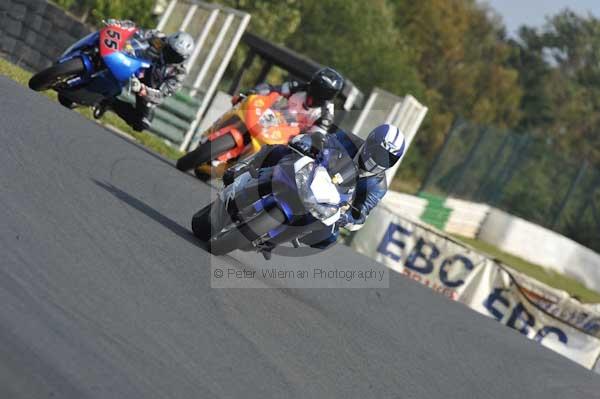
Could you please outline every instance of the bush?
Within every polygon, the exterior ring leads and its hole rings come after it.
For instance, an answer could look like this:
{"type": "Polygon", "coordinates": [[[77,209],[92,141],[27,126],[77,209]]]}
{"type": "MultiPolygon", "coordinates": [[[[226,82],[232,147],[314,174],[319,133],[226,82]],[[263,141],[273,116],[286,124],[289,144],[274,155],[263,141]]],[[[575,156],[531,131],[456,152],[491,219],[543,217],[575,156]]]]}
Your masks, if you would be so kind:
{"type": "Polygon", "coordinates": [[[156,26],[156,20],[152,12],[154,5],[154,0],[55,0],[56,4],[81,17],[84,21],[96,26],[100,25],[102,20],[110,18],[131,20],[141,27],[150,28],[156,26]]]}

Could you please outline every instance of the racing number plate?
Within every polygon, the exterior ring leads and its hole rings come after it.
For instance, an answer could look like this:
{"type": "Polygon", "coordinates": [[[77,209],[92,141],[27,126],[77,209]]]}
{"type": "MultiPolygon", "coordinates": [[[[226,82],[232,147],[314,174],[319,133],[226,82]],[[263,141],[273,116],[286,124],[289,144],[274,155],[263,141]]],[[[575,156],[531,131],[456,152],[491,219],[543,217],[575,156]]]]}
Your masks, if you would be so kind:
{"type": "Polygon", "coordinates": [[[134,34],[137,29],[135,28],[125,28],[115,25],[109,25],[101,30],[100,35],[100,53],[102,57],[107,56],[117,51],[122,50],[128,39],[134,34]]]}

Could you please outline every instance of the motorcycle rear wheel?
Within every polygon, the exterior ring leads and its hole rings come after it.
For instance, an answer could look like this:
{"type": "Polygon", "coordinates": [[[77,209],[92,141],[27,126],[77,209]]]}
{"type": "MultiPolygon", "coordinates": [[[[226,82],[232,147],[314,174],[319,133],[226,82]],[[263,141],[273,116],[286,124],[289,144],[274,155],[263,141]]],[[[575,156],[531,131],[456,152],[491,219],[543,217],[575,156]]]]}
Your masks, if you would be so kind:
{"type": "Polygon", "coordinates": [[[219,137],[212,141],[208,141],[200,145],[195,149],[186,154],[177,160],[176,165],[177,170],[187,171],[195,168],[205,163],[215,159],[222,154],[236,146],[236,142],[231,134],[226,134],[219,137]]]}
{"type": "Polygon", "coordinates": [[[43,91],[53,87],[62,80],[75,76],[83,72],[85,68],[81,59],[76,57],[61,63],[55,64],[50,67],[43,70],[34,75],[29,81],[29,88],[35,91],[43,91]]]}
{"type": "Polygon", "coordinates": [[[277,207],[273,207],[259,214],[252,219],[235,227],[228,230],[223,233],[211,238],[208,243],[210,252],[214,255],[224,255],[237,249],[248,249],[252,248],[251,241],[266,234],[273,229],[278,227],[286,221],[284,213],[277,207]]]}

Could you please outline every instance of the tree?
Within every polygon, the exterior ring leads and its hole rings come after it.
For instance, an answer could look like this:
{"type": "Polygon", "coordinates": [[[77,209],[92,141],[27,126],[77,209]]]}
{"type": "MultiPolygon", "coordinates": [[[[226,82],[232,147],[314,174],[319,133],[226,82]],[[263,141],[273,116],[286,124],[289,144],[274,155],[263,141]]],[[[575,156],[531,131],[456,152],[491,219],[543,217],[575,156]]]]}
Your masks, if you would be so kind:
{"type": "Polygon", "coordinates": [[[521,130],[533,132],[553,142],[555,148],[567,155],[585,158],[595,164],[600,166],[600,139],[597,130],[600,125],[600,38],[600,21],[592,16],[580,16],[567,9],[548,20],[546,25],[539,30],[524,27],[520,28],[518,40],[511,41],[514,51],[511,62],[520,72],[520,83],[526,93],[521,102],[523,118],[519,126],[521,130]]]}
{"type": "Polygon", "coordinates": [[[249,30],[274,42],[282,45],[288,37],[298,28],[301,18],[300,11],[299,11],[301,0],[283,0],[274,2],[269,0],[223,0],[218,2],[233,8],[252,14],[252,18],[249,26],[249,30]]]}
{"type": "Polygon", "coordinates": [[[62,7],[79,15],[83,15],[86,21],[96,26],[100,26],[102,21],[109,18],[122,19],[128,19],[133,21],[138,25],[144,27],[153,27],[156,25],[155,16],[151,13],[154,5],[154,0],[56,0],[57,4],[62,7]]]}
{"type": "Polygon", "coordinates": [[[111,18],[122,19],[128,19],[134,21],[138,26],[154,28],[156,24],[155,18],[152,13],[152,9],[154,4],[154,0],[89,0],[91,7],[91,15],[90,22],[95,25],[99,25],[103,19],[111,18]]]}
{"type": "MultiPolygon", "coordinates": [[[[275,2],[268,0],[222,0],[216,2],[243,11],[250,13],[252,16],[248,29],[249,31],[274,42],[278,44],[284,44],[285,40],[297,29],[301,21],[301,17],[299,9],[301,0],[284,0],[275,2]]],[[[243,63],[247,55],[247,49],[242,46],[234,55],[224,77],[225,81],[231,80],[243,63]]],[[[260,72],[262,65],[255,61],[243,78],[242,83],[242,88],[252,84],[260,72]]],[[[274,68],[267,79],[274,83],[283,80],[283,73],[278,68],[274,68]]]]}
{"type": "Polygon", "coordinates": [[[303,0],[300,7],[301,23],[286,42],[289,47],[307,55],[321,63],[332,66],[354,81],[363,91],[368,92],[374,86],[380,86],[390,91],[401,94],[409,92],[419,95],[425,90],[419,79],[416,67],[415,52],[404,39],[394,25],[392,10],[385,0],[360,1],[350,2],[343,0],[303,0]]]}
{"type": "Polygon", "coordinates": [[[512,127],[520,120],[519,104],[522,93],[518,82],[518,71],[508,64],[511,48],[503,41],[504,29],[500,22],[489,11],[472,0],[424,0],[417,2],[405,0],[394,0],[395,22],[401,34],[409,40],[411,46],[417,53],[418,70],[426,90],[423,100],[430,110],[424,126],[415,141],[415,147],[406,159],[420,176],[439,149],[452,122],[458,115],[478,123],[493,124],[499,127],[512,127]]]}

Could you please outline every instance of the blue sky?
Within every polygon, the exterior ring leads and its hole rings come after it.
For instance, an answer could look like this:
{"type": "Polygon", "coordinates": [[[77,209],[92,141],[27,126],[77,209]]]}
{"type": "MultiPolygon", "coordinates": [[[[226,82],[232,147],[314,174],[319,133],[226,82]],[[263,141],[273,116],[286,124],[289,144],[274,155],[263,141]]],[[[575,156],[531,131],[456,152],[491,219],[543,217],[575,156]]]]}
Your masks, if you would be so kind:
{"type": "Polygon", "coordinates": [[[596,17],[600,17],[600,0],[478,0],[482,3],[488,3],[501,15],[507,28],[509,34],[515,33],[519,26],[524,24],[538,27],[544,24],[546,15],[552,15],[567,7],[581,14],[585,15],[589,11],[596,17]]]}

